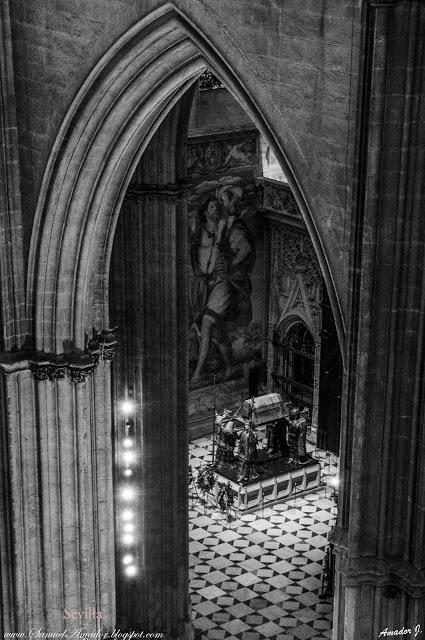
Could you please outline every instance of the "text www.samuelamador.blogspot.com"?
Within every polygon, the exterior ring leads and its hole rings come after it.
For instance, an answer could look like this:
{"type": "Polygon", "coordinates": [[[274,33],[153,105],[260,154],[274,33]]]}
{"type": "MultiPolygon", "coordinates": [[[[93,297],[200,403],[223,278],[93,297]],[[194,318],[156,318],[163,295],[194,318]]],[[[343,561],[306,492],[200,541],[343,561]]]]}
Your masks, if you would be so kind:
{"type": "Polygon", "coordinates": [[[124,632],[119,629],[107,632],[99,630],[97,631],[89,631],[84,627],[77,627],[67,628],[62,631],[48,631],[42,628],[32,628],[25,632],[7,632],[3,634],[3,640],[69,640],[73,639],[86,640],[116,640],[165,639],[165,634],[161,632],[145,632],[141,630],[124,632]]]}

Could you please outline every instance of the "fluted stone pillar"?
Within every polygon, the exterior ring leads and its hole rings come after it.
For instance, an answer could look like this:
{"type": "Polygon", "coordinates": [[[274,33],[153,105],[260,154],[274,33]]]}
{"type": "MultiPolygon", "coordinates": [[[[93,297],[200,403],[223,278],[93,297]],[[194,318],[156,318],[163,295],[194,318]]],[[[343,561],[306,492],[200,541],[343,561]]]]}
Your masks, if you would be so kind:
{"type": "Polygon", "coordinates": [[[114,582],[113,502],[110,418],[110,363],[101,362],[95,372],[78,382],[74,379],[82,372],[73,366],[72,375],[64,362],[40,366],[15,357],[14,361],[2,365],[1,385],[2,425],[2,452],[1,467],[3,484],[2,503],[7,519],[1,529],[2,536],[8,545],[8,557],[1,557],[4,594],[12,606],[4,623],[4,632],[26,632],[33,627],[52,633],[76,626],[76,620],[67,618],[66,610],[90,612],[77,623],[91,632],[113,630],[115,621],[114,582]],[[94,616],[93,611],[102,613],[94,616]]]}
{"type": "Polygon", "coordinates": [[[1,295],[0,316],[0,349],[15,350],[21,347],[25,340],[28,329],[25,314],[25,273],[26,269],[23,236],[23,226],[21,206],[21,178],[19,170],[19,159],[14,70],[12,51],[12,28],[10,14],[9,0],[5,0],[0,7],[0,144],[1,148],[0,163],[0,286],[1,295]]]}
{"type": "Polygon", "coordinates": [[[184,240],[176,218],[182,213],[174,200],[160,197],[146,200],[143,214],[144,250],[143,278],[145,307],[151,318],[144,322],[143,333],[144,337],[141,370],[143,397],[143,442],[145,447],[143,481],[146,492],[144,515],[145,523],[145,565],[149,583],[147,602],[151,623],[154,629],[167,611],[169,620],[163,620],[168,630],[175,635],[177,630],[170,627],[175,609],[182,620],[187,612],[187,592],[180,580],[188,571],[187,479],[186,386],[187,375],[185,345],[186,320],[185,307],[186,269],[184,240]],[[162,242],[167,237],[166,252],[162,242]]]}
{"type": "Polygon", "coordinates": [[[381,632],[420,628],[425,632],[425,379],[424,372],[425,350],[425,227],[424,204],[425,138],[425,4],[416,0],[384,1],[370,1],[365,9],[364,50],[361,104],[359,108],[359,149],[357,195],[353,238],[351,323],[349,335],[349,371],[345,381],[344,420],[346,427],[341,449],[342,492],[336,533],[337,569],[334,639],[359,640],[378,637],[381,632]]]}
{"type": "Polygon", "coordinates": [[[124,204],[116,239],[113,267],[115,291],[112,296],[117,320],[128,320],[120,333],[120,347],[115,366],[115,395],[117,406],[116,444],[118,467],[116,478],[117,512],[117,559],[118,623],[121,627],[165,632],[173,637],[185,637],[185,626],[188,621],[188,548],[187,493],[188,464],[186,396],[187,392],[186,337],[186,249],[183,200],[181,195],[169,187],[158,187],[129,197],[124,204]],[[123,431],[119,403],[130,395],[137,405],[134,413],[137,463],[131,485],[136,491],[136,501],[129,507],[136,511],[136,547],[129,549],[136,559],[137,575],[132,579],[126,577],[122,561],[128,551],[121,541],[123,524],[120,513],[128,507],[119,499],[121,488],[128,483],[120,471],[123,431]]]}
{"type": "Polygon", "coordinates": [[[185,170],[182,132],[189,113],[183,100],[162,123],[142,157],[124,201],[114,240],[110,281],[111,316],[120,329],[120,344],[114,366],[113,386],[116,405],[115,444],[117,455],[116,483],[117,575],[117,623],[120,628],[165,633],[167,637],[186,639],[193,637],[188,598],[188,463],[186,334],[187,330],[187,229],[185,196],[180,177],[185,170]],[[124,420],[120,407],[122,399],[134,398],[134,435],[137,445],[134,474],[127,482],[122,463],[124,420]],[[135,513],[135,543],[129,546],[125,542],[123,513],[128,507],[135,513]],[[136,497],[130,504],[120,499],[122,488],[130,483],[136,497]],[[134,558],[136,575],[127,576],[125,560],[128,553],[134,558]]]}

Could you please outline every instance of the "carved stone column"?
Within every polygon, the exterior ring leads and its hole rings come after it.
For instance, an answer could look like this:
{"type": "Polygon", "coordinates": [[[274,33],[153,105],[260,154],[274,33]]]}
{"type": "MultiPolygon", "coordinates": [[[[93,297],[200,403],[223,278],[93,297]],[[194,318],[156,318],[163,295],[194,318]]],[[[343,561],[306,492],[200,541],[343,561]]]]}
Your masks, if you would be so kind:
{"type": "MultiPolygon", "coordinates": [[[[75,626],[75,620],[66,619],[66,609],[91,612],[82,622],[88,631],[111,631],[115,622],[112,499],[109,363],[101,362],[96,371],[88,375],[74,363],[71,370],[68,362],[37,365],[34,353],[30,359],[2,357],[0,395],[2,414],[2,454],[0,466],[5,489],[2,495],[2,506],[7,516],[5,539],[9,544],[7,563],[2,555],[2,577],[8,578],[8,584],[3,586],[3,593],[12,605],[4,624],[4,631],[27,633],[29,628],[40,628],[49,632],[60,632],[67,626],[75,626]]],[[[5,530],[0,526],[2,539],[5,530]]]]}
{"type": "Polygon", "coordinates": [[[145,152],[124,201],[115,237],[111,268],[111,315],[120,327],[120,344],[114,369],[114,394],[117,407],[115,435],[115,446],[117,453],[116,493],[117,561],[117,624],[123,628],[165,633],[170,638],[190,638],[193,634],[188,603],[188,490],[187,373],[186,336],[187,332],[187,297],[186,210],[184,193],[176,179],[186,163],[178,161],[184,150],[180,134],[188,113],[182,104],[175,108],[161,125],[145,152]],[[125,570],[125,557],[128,551],[123,533],[123,511],[126,507],[120,500],[121,490],[126,481],[120,462],[123,435],[120,401],[131,394],[136,404],[134,415],[137,460],[131,483],[137,495],[129,507],[134,510],[135,538],[131,551],[137,572],[130,580],[125,570]]]}
{"type": "Polygon", "coordinates": [[[425,233],[424,196],[425,100],[423,90],[425,75],[425,3],[416,1],[384,2],[369,2],[365,17],[362,98],[359,113],[359,154],[352,265],[352,300],[349,351],[349,373],[345,383],[345,437],[341,447],[342,469],[342,491],[336,536],[338,557],[334,639],[357,640],[379,637],[381,631],[414,628],[425,621],[425,432],[424,420],[425,400],[425,233]]]}
{"type": "Polygon", "coordinates": [[[0,146],[2,151],[0,157],[0,284],[1,296],[0,319],[0,349],[10,350],[20,348],[24,342],[28,330],[25,315],[25,265],[20,183],[17,122],[16,121],[16,104],[14,84],[14,68],[12,52],[12,40],[9,1],[5,0],[0,7],[0,146]]]}
{"type": "MultiPolygon", "coordinates": [[[[114,269],[121,274],[125,293],[116,290],[112,297],[117,303],[118,318],[126,316],[128,324],[121,332],[121,347],[116,366],[116,402],[132,393],[136,402],[135,414],[138,463],[134,482],[137,494],[136,548],[132,550],[136,556],[137,574],[132,581],[125,577],[122,565],[118,570],[118,624],[129,628],[165,632],[175,638],[182,633],[188,617],[188,551],[187,492],[188,464],[186,397],[187,392],[186,341],[186,268],[184,211],[180,195],[167,188],[158,188],[139,193],[123,206],[121,227],[117,231],[117,242],[114,269]],[[121,251],[124,237],[127,237],[127,268],[123,265],[121,251]],[[128,286],[130,271],[135,288],[131,293],[128,286]]],[[[119,510],[124,508],[119,502],[120,488],[125,479],[117,474],[117,561],[122,563],[126,548],[121,544],[122,532],[119,510]]],[[[120,451],[119,405],[116,450],[120,451]]]]}

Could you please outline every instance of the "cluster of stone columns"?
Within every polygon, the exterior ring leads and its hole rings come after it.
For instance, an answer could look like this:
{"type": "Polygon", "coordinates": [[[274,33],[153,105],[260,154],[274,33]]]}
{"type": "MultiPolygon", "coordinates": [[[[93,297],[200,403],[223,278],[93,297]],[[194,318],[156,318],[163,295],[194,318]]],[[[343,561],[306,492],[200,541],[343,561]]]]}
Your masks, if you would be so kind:
{"type": "Polygon", "coordinates": [[[67,610],[88,610],[102,612],[102,619],[92,616],[84,622],[90,631],[110,627],[114,620],[114,579],[110,410],[110,363],[100,362],[95,373],[76,384],[52,363],[47,374],[31,370],[29,360],[17,360],[13,365],[9,364],[2,373],[2,415],[7,417],[2,435],[3,506],[7,519],[1,533],[7,535],[6,544],[7,557],[2,555],[2,570],[9,607],[4,622],[6,631],[27,633],[29,628],[41,628],[45,630],[62,630],[67,610]]]}
{"type": "Polygon", "coordinates": [[[349,329],[348,357],[349,369],[345,385],[344,419],[345,427],[341,453],[342,493],[335,540],[337,551],[337,589],[334,616],[334,638],[352,640],[379,637],[381,631],[425,628],[425,455],[424,394],[425,248],[424,198],[425,100],[423,83],[425,68],[425,4],[414,0],[372,0],[364,10],[364,52],[361,73],[361,88],[358,129],[359,142],[351,276],[351,325],[349,329]]]}

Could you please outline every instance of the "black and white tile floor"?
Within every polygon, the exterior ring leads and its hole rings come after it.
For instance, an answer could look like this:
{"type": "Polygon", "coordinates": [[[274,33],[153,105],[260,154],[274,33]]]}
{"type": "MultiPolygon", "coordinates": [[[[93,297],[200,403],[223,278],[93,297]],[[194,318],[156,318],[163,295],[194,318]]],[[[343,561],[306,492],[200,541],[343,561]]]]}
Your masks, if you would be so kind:
{"type": "MultiPolygon", "coordinates": [[[[332,600],[320,598],[322,561],[327,543],[327,535],[335,520],[336,510],[335,501],[331,499],[332,489],[325,486],[313,492],[255,512],[241,515],[232,513],[231,522],[209,502],[205,504],[200,499],[192,497],[189,507],[190,527],[190,591],[194,626],[202,631],[202,639],[207,640],[239,639],[244,640],[300,640],[309,639],[322,640],[331,638],[332,614],[332,600]]],[[[196,478],[197,468],[211,461],[211,438],[201,438],[189,444],[190,463],[196,478]]],[[[336,474],[336,458],[319,451],[326,476],[336,474]]]]}

